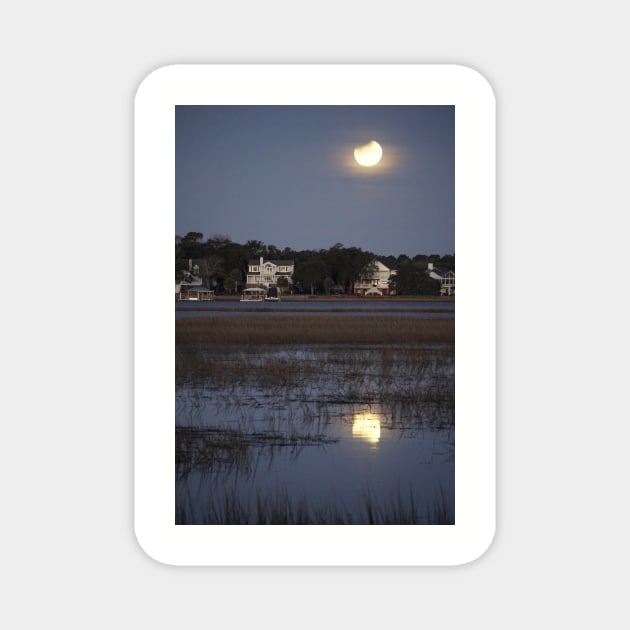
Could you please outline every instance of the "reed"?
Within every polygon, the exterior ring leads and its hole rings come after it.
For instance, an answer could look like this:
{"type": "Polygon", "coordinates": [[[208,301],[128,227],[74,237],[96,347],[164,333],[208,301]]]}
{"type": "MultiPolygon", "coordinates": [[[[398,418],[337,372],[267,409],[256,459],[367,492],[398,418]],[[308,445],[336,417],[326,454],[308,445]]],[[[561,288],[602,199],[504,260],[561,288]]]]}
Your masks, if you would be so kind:
{"type": "MultiPolygon", "coordinates": [[[[292,313],[313,313],[317,314],[340,313],[374,313],[375,309],[369,307],[321,308],[306,308],[302,307],[298,308],[285,307],[281,308],[265,307],[263,313],[279,313],[283,314],[292,313]]],[[[193,306],[188,304],[185,306],[176,306],[174,310],[182,312],[205,312],[260,313],[261,309],[257,307],[216,306],[214,303],[210,305],[201,304],[193,306]]],[[[378,308],[378,313],[398,313],[402,314],[419,313],[435,314],[436,313],[447,313],[451,314],[454,312],[452,308],[400,308],[390,307],[388,308],[378,308]]]]}
{"type": "Polygon", "coordinates": [[[308,348],[294,344],[280,348],[279,352],[266,350],[264,345],[252,346],[227,346],[200,343],[192,345],[186,344],[176,344],[176,385],[193,384],[198,386],[205,384],[228,391],[237,386],[249,386],[267,388],[294,388],[303,383],[318,384],[343,380],[365,383],[376,380],[391,380],[402,385],[416,383],[425,378],[447,373],[453,370],[454,360],[453,347],[446,345],[428,346],[415,344],[356,347],[346,346],[325,347],[314,345],[308,348]]]}
{"type": "Polygon", "coordinates": [[[203,513],[197,513],[189,499],[185,495],[176,507],[176,524],[215,525],[451,525],[455,523],[451,508],[439,488],[432,500],[422,511],[413,496],[406,500],[399,495],[394,500],[379,502],[367,489],[364,494],[362,505],[353,511],[335,501],[325,504],[311,503],[303,496],[292,500],[286,489],[279,486],[275,491],[257,492],[251,503],[232,489],[227,490],[218,498],[207,505],[203,513]]]}
{"type": "Polygon", "coordinates": [[[181,344],[340,344],[366,343],[379,344],[404,343],[454,343],[455,327],[453,318],[423,318],[366,316],[361,318],[339,315],[294,315],[279,316],[257,314],[251,315],[222,316],[217,318],[195,317],[176,319],[175,326],[176,343],[181,344]]]}
{"type": "Polygon", "coordinates": [[[225,350],[199,345],[192,348],[185,346],[177,348],[176,391],[178,423],[193,426],[204,409],[211,403],[215,417],[236,418],[246,421],[265,416],[272,425],[283,426],[294,421],[310,425],[327,426],[334,411],[360,405],[374,405],[380,408],[390,427],[403,429],[424,426],[452,427],[454,420],[454,351],[450,346],[424,347],[395,346],[377,347],[302,347],[238,350],[225,350]]]}
{"type": "MultiPolygon", "coordinates": [[[[455,420],[454,371],[455,367],[454,320],[445,318],[365,317],[289,315],[273,316],[260,314],[176,319],[175,373],[176,407],[176,523],[190,524],[452,524],[450,505],[441,492],[418,498],[404,493],[378,500],[373,494],[366,494],[352,510],[333,501],[320,503],[306,487],[307,496],[290,496],[285,490],[262,491],[257,480],[275,465],[275,458],[323,456],[354,421],[354,414],[368,409],[378,414],[382,428],[409,437],[428,430],[453,432],[455,420]]],[[[452,440],[440,439],[427,461],[450,462],[453,457],[452,440]]]]}
{"type": "Polygon", "coordinates": [[[286,448],[295,451],[306,445],[320,446],[334,443],[338,441],[321,433],[299,432],[295,430],[282,432],[273,429],[264,431],[246,431],[239,429],[192,426],[177,426],[175,434],[176,450],[175,454],[176,470],[180,478],[184,478],[194,471],[206,472],[230,469],[234,467],[247,472],[252,468],[252,451],[256,450],[258,456],[263,452],[268,456],[272,455],[274,450],[286,448]]]}

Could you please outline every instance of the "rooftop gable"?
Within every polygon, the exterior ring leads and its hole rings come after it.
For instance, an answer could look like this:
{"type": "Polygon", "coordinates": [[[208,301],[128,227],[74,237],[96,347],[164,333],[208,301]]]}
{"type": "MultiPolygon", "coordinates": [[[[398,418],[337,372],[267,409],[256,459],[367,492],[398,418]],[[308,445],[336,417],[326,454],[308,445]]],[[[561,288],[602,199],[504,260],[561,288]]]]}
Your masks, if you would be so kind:
{"type": "MultiPolygon", "coordinates": [[[[277,266],[289,266],[294,264],[294,260],[263,260],[262,265],[269,263],[273,264],[277,266]]],[[[248,265],[253,266],[260,266],[260,259],[252,259],[248,261],[248,265]]]]}

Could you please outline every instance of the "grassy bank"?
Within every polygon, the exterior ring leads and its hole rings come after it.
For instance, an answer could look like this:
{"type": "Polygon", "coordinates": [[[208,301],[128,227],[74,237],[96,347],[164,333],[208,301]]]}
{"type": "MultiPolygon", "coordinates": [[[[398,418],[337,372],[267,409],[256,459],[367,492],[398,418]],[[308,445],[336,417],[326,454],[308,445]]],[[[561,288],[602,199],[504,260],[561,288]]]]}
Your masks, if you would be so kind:
{"type": "Polygon", "coordinates": [[[255,315],[222,316],[216,318],[202,317],[176,319],[176,343],[256,344],[345,344],[368,343],[378,344],[401,343],[454,343],[455,333],[454,318],[418,318],[366,316],[360,318],[340,315],[270,316],[259,314],[255,315]]]}

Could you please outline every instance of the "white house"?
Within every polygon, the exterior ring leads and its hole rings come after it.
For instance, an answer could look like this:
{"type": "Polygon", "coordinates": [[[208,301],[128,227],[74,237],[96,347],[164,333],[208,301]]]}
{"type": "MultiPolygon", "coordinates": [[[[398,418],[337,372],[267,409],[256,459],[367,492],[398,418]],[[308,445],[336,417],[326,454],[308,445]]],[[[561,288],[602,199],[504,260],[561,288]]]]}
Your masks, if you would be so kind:
{"type": "Polygon", "coordinates": [[[286,278],[288,285],[286,291],[293,285],[292,275],[294,271],[294,260],[270,260],[264,261],[263,256],[258,259],[249,260],[246,282],[246,288],[276,288],[279,278],[286,278]]]}
{"type": "Polygon", "coordinates": [[[175,284],[175,291],[176,299],[190,299],[190,291],[202,285],[202,279],[199,274],[199,266],[193,263],[192,259],[189,259],[189,267],[187,271],[184,271],[181,282],[175,284]]]}
{"type": "Polygon", "coordinates": [[[354,293],[360,295],[392,295],[396,292],[390,288],[390,280],[392,276],[396,274],[396,271],[391,269],[376,259],[365,273],[358,279],[354,282],[354,293]]]}
{"type": "Polygon", "coordinates": [[[435,267],[431,261],[428,264],[427,272],[430,277],[440,281],[441,285],[440,290],[440,295],[445,295],[450,296],[455,294],[455,275],[454,271],[435,267]]]}

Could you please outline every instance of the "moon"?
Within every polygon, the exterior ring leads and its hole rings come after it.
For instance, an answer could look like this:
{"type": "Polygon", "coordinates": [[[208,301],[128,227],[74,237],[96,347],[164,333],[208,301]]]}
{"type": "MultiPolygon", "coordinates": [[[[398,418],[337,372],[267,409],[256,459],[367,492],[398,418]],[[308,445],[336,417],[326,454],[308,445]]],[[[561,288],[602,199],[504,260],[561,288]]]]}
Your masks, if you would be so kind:
{"type": "Polygon", "coordinates": [[[365,167],[370,167],[376,165],[381,159],[383,151],[379,143],[373,140],[368,143],[354,148],[354,157],[358,164],[365,167]]]}

